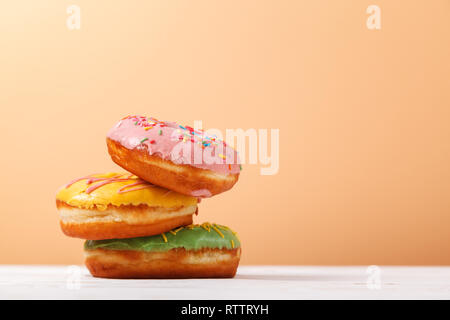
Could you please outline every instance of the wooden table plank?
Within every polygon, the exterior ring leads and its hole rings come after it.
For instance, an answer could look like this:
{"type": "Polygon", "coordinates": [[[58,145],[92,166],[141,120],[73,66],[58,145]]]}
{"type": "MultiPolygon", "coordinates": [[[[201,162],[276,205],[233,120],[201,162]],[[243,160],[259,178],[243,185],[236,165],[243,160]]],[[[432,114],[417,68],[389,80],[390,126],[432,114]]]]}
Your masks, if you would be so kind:
{"type": "Polygon", "coordinates": [[[365,267],[266,266],[243,266],[239,268],[237,276],[233,279],[197,279],[175,280],[122,280],[100,279],[91,277],[85,268],[80,266],[25,266],[3,265],[0,269],[0,299],[7,299],[352,299],[450,299],[450,267],[374,267],[369,269],[365,267]]]}

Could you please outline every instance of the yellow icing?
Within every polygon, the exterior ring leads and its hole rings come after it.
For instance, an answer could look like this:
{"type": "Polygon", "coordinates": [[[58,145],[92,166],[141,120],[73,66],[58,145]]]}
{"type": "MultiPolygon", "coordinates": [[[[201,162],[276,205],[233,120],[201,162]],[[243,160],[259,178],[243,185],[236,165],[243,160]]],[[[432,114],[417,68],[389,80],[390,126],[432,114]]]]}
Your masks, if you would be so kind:
{"type": "MultiPolygon", "coordinates": [[[[86,189],[101,182],[94,182],[88,185],[88,178],[78,181],[67,187],[63,186],[57,191],[56,199],[64,202],[72,206],[84,209],[92,209],[105,210],[108,205],[120,206],[123,205],[137,205],[144,204],[150,206],[156,206],[168,208],[183,206],[193,206],[197,204],[197,198],[184,195],[153,185],[143,189],[119,193],[119,190],[125,186],[141,181],[138,177],[127,174],[122,174],[121,178],[127,178],[126,181],[117,181],[106,184],[96,189],[90,193],[86,193],[86,189]]],[[[108,173],[104,174],[97,174],[91,175],[88,177],[103,178],[110,178],[119,175],[119,173],[108,173]]],[[[141,187],[142,185],[126,188],[124,190],[141,187]]]]}

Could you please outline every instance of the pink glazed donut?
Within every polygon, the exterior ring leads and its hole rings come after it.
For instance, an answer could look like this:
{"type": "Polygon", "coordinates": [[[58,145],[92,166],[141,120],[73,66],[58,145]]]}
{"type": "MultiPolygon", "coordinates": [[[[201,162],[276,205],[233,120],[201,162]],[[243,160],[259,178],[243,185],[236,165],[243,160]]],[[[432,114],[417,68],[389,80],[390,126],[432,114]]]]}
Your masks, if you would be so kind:
{"type": "Polygon", "coordinates": [[[107,141],[108,151],[113,161],[120,166],[146,181],[186,195],[198,197],[210,197],[230,189],[237,182],[241,169],[238,153],[224,142],[216,138],[206,136],[202,130],[195,130],[188,126],[184,127],[173,122],[158,121],[157,119],[140,116],[127,116],[117,123],[107,134],[107,141]]]}

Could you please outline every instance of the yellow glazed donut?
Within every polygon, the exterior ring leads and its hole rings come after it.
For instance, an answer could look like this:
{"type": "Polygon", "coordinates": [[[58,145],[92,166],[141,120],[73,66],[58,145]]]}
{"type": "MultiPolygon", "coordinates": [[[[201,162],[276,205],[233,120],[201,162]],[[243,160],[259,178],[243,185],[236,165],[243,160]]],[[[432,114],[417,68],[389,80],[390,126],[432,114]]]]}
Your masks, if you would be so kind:
{"type": "Polygon", "coordinates": [[[180,194],[148,183],[129,173],[106,173],[104,174],[95,174],[77,179],[64,186],[56,194],[56,204],[59,213],[61,229],[68,236],[92,240],[129,238],[154,235],[159,234],[180,226],[192,224],[192,215],[197,212],[197,198],[180,194]]]}

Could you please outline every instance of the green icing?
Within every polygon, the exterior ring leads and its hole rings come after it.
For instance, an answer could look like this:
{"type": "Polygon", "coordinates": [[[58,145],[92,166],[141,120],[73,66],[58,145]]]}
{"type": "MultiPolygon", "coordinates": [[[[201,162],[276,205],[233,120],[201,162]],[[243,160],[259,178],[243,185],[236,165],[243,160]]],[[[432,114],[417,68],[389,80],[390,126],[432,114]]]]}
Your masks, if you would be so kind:
{"type": "Polygon", "coordinates": [[[165,242],[162,234],[153,236],[122,239],[94,240],[87,240],[85,243],[85,250],[101,249],[118,250],[154,251],[166,251],[177,248],[183,248],[187,250],[196,250],[204,248],[231,249],[233,248],[231,239],[234,243],[234,248],[240,247],[240,242],[236,235],[228,228],[220,225],[212,224],[206,231],[201,225],[196,225],[191,229],[186,227],[178,231],[175,235],[169,232],[165,233],[168,242],[165,242]],[[211,226],[215,226],[224,237],[214,230],[211,226]]]}

